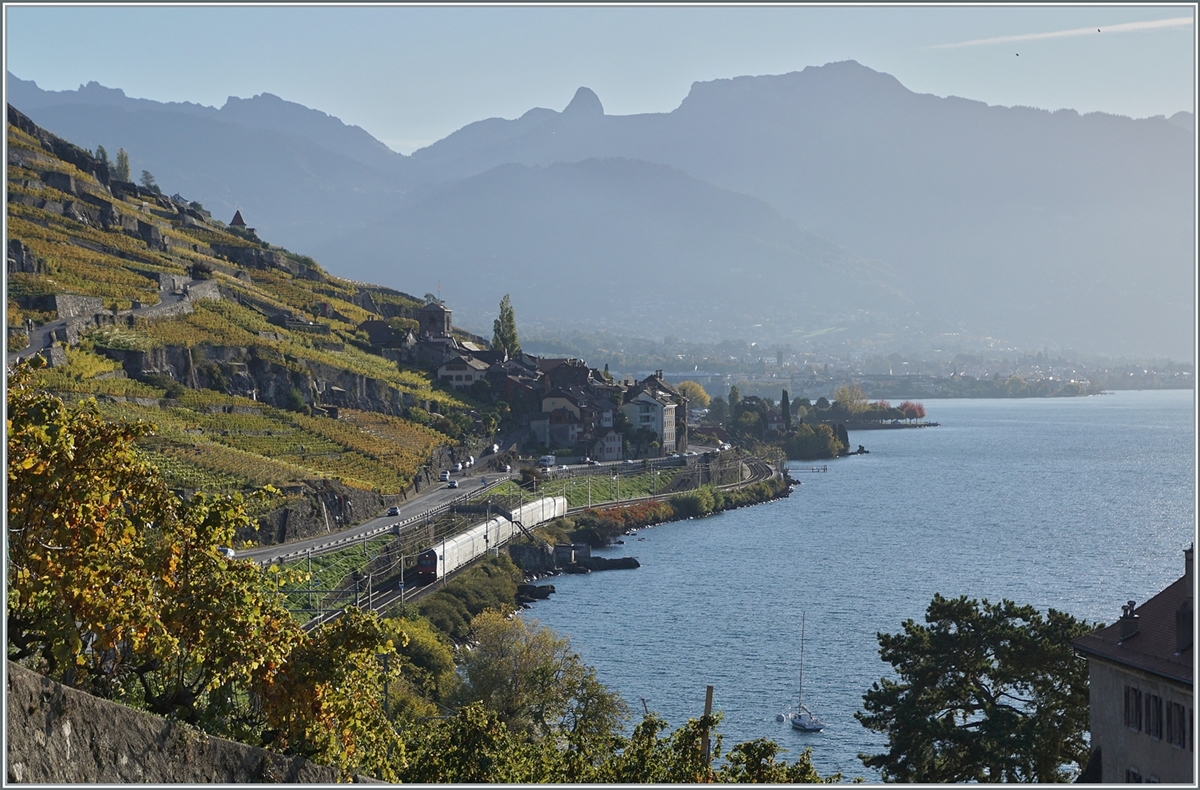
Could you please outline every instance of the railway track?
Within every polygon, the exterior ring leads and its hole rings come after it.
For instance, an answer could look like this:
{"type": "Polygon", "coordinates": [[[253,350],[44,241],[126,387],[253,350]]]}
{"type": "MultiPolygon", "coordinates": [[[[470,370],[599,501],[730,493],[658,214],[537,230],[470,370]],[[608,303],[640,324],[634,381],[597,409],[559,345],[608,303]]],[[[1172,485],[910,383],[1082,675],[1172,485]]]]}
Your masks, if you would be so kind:
{"type": "MultiPolygon", "coordinates": [[[[396,575],[382,581],[378,590],[369,585],[368,591],[358,598],[355,605],[373,610],[379,610],[401,601],[405,602],[416,601],[436,590],[473,566],[485,555],[481,554],[434,582],[418,587],[401,590],[399,586],[400,576],[396,575]]],[[[749,474],[738,482],[716,486],[720,489],[727,490],[773,478],[779,474],[770,464],[756,457],[749,457],[742,461],[749,474]]],[[[679,492],[670,492],[607,503],[603,506],[613,507],[666,499],[674,496],[679,492]]],[[[402,534],[405,529],[415,529],[425,522],[425,514],[401,523],[372,531],[372,536],[388,530],[396,530],[396,534],[402,534]]],[[[310,630],[339,616],[344,611],[344,607],[321,613],[304,624],[305,630],[310,630]]],[[[324,550],[331,551],[340,548],[348,542],[365,539],[369,536],[360,535],[353,538],[333,542],[324,550]]],[[[568,514],[579,513],[589,509],[586,505],[566,510],[568,514]]],[[[298,556],[303,556],[308,552],[294,552],[298,556]]],[[[452,506],[448,505],[437,510],[448,510],[452,506]]]]}

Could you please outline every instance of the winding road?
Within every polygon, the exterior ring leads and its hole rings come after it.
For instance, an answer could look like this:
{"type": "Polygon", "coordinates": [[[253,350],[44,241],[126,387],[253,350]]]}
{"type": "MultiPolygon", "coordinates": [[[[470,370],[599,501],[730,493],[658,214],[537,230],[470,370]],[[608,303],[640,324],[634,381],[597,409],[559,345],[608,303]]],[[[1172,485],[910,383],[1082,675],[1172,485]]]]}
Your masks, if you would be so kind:
{"type": "MultiPolygon", "coordinates": [[[[65,329],[73,318],[61,319],[35,327],[30,334],[29,344],[24,348],[6,353],[6,364],[11,365],[22,359],[28,358],[51,346],[57,332],[65,329]]],[[[159,291],[160,303],[153,305],[119,312],[118,316],[152,316],[166,306],[176,304],[188,298],[187,288],[202,281],[190,279],[180,291],[159,291]]]]}

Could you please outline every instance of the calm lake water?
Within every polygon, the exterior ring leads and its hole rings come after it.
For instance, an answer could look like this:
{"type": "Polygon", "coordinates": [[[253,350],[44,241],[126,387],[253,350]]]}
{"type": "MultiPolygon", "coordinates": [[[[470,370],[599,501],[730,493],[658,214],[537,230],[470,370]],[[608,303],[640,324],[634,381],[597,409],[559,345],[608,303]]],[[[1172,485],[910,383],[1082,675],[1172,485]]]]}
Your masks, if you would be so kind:
{"type": "Polygon", "coordinates": [[[852,718],[868,688],[891,668],[878,657],[877,632],[898,632],[905,618],[921,620],[934,593],[1028,603],[1111,624],[1129,598],[1142,602],[1183,574],[1183,551],[1195,535],[1195,411],[1193,391],[1154,391],[1054,400],[935,400],[926,402],[928,416],[941,427],[914,430],[854,432],[850,442],[865,445],[871,454],[837,460],[825,474],[799,473],[809,464],[792,464],[800,484],[787,499],[705,518],[656,526],[601,552],[608,556],[636,556],[642,568],[553,578],[558,593],[524,615],[570,637],[574,647],[640,716],[642,699],[674,727],[703,712],[706,684],[714,685],[714,708],[723,712],[724,748],[762,735],[780,743],[791,758],[810,745],[818,771],[879,781],[856,754],[882,751],[885,741],[852,718]],[[806,618],[804,701],[828,726],[823,733],[796,733],[774,717],[797,700],[802,613],[806,618]]]}

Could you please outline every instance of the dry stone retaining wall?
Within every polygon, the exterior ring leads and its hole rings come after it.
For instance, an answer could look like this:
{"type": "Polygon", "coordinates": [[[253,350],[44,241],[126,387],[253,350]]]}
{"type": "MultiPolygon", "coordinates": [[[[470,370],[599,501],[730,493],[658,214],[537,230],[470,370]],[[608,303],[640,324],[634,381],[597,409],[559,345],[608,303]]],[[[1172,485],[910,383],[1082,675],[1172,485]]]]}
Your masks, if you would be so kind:
{"type": "MultiPolygon", "coordinates": [[[[7,688],[7,782],[45,785],[139,783],[299,783],[332,784],[338,780],[337,769],[235,742],[209,736],[190,727],[71,689],[11,662],[6,662],[7,688]]],[[[357,782],[374,782],[368,778],[356,777],[357,782]]]]}

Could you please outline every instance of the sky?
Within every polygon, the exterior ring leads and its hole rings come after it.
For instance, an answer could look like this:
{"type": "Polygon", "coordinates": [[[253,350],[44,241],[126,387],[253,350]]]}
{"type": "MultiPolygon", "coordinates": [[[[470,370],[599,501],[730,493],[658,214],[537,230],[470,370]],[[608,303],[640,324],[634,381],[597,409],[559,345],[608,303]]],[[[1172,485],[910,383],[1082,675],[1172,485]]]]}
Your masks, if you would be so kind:
{"type": "Polygon", "coordinates": [[[679,106],[694,82],[748,75],[781,74],[848,59],[893,76],[913,92],[960,96],[996,105],[1099,111],[1141,118],[1194,110],[1196,89],[1195,4],[1159,5],[860,6],[838,5],[703,6],[329,5],[44,5],[4,4],[6,70],[47,90],[71,90],[93,80],[137,98],[222,106],[228,96],[249,97],[265,92],[323,111],[361,127],[400,153],[410,153],[472,122],[489,117],[516,118],[535,106],[562,110],[581,85],[595,90],[609,115],[668,112],[679,106]]]}

